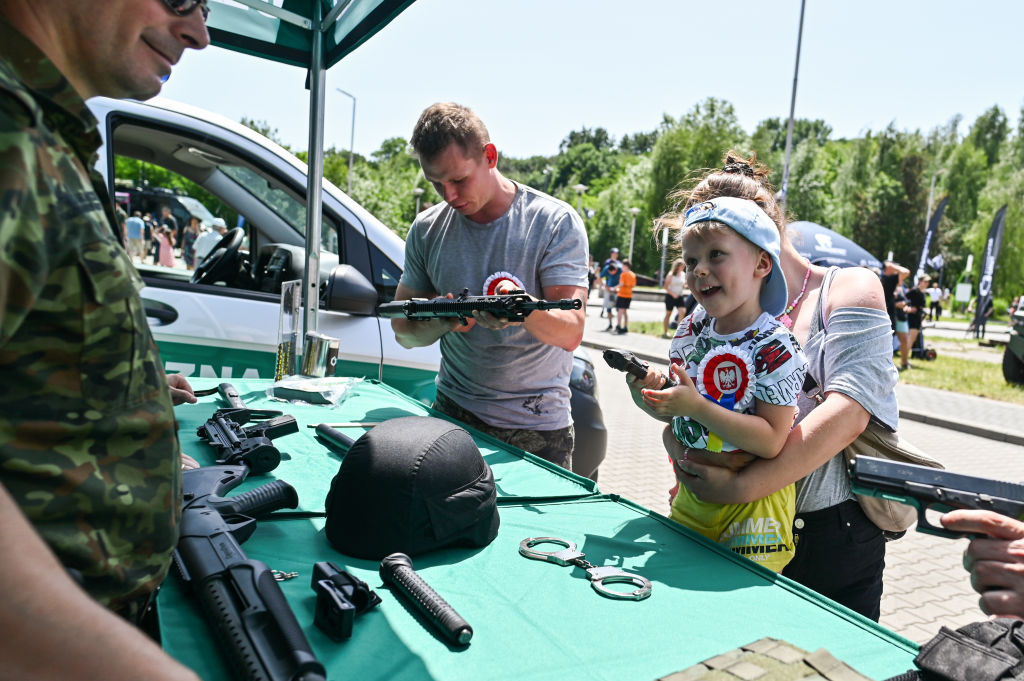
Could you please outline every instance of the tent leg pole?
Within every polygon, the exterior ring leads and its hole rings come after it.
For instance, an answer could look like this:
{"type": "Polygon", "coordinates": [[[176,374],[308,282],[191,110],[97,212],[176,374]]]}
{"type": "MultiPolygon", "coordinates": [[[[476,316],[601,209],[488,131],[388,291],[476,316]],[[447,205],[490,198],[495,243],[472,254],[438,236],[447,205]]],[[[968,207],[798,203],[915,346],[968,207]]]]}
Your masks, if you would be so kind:
{"type": "Polygon", "coordinates": [[[306,243],[305,247],[306,265],[303,278],[304,330],[307,334],[318,330],[320,252],[322,222],[323,133],[324,129],[326,73],[324,67],[323,34],[320,30],[320,3],[314,3],[317,8],[315,29],[312,33],[313,40],[309,74],[310,106],[307,187],[306,243]]]}

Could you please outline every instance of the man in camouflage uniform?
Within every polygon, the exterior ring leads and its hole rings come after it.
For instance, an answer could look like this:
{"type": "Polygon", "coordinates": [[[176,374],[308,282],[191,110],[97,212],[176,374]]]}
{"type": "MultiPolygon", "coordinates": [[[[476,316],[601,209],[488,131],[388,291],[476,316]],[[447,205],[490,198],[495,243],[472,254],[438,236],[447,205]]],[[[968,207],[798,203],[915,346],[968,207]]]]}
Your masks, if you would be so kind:
{"type": "MultiPolygon", "coordinates": [[[[0,632],[0,655],[4,674],[16,678],[186,679],[195,677],[112,611],[133,619],[165,576],[179,530],[181,470],[171,396],[138,294],[142,284],[121,244],[112,202],[94,166],[101,137],[83,99],[97,95],[145,99],[154,95],[185,49],[206,47],[205,0],[111,0],[99,3],[76,0],[0,0],[0,546],[0,632]]],[[[173,385],[188,391],[187,381],[175,380],[173,385]]]]}

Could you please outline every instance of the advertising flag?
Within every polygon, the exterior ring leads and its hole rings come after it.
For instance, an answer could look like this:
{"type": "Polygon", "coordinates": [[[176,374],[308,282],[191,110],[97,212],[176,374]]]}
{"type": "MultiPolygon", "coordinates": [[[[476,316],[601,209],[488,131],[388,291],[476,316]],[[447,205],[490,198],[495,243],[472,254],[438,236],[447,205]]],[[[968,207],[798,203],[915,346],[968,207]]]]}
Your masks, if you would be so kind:
{"type": "Polygon", "coordinates": [[[982,263],[982,269],[974,321],[975,337],[979,335],[982,322],[985,317],[985,312],[992,304],[992,285],[1002,238],[1007,206],[1005,204],[997,213],[987,236],[982,263]]]}

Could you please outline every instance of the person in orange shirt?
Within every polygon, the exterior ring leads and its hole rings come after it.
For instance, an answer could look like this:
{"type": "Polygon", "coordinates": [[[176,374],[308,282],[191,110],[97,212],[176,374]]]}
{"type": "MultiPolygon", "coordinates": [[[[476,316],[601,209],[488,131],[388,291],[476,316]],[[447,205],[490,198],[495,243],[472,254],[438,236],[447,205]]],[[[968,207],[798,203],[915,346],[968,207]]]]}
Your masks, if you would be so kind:
{"type": "Polygon", "coordinates": [[[624,334],[628,332],[628,310],[631,304],[633,288],[636,284],[636,275],[632,272],[631,263],[627,258],[621,261],[622,267],[622,272],[620,277],[618,295],[616,300],[617,320],[616,332],[620,334],[624,334]]]}

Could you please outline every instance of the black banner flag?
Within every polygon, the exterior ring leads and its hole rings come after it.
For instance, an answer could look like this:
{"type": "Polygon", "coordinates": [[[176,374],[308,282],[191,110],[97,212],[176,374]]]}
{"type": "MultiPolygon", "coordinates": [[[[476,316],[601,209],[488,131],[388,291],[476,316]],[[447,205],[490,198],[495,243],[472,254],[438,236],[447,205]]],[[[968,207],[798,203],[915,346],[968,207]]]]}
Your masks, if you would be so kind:
{"type": "Polygon", "coordinates": [[[1007,206],[1005,204],[997,213],[987,236],[982,263],[982,274],[979,283],[979,290],[975,312],[974,324],[975,337],[979,337],[983,320],[987,317],[986,312],[992,307],[992,284],[997,264],[997,260],[1002,238],[1007,206]]]}
{"type": "Polygon", "coordinates": [[[937,231],[938,225],[943,215],[946,206],[948,202],[948,197],[944,197],[930,218],[926,233],[918,266],[914,280],[915,284],[919,279],[925,275],[925,266],[928,262],[928,256],[932,242],[937,231]]]}

